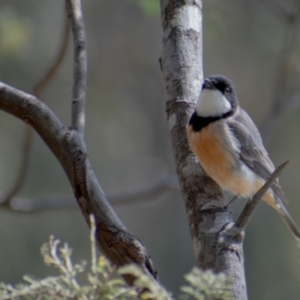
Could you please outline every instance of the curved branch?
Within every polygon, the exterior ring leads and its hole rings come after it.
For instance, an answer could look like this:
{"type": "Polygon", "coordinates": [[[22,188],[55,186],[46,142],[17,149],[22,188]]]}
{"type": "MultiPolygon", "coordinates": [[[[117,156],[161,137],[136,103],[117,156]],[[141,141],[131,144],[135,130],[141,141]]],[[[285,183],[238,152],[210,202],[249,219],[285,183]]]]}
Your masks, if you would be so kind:
{"type": "Polygon", "coordinates": [[[24,134],[23,139],[23,143],[21,156],[21,160],[17,174],[17,175],[13,183],[13,184],[7,193],[3,197],[0,197],[0,205],[3,205],[7,207],[10,207],[10,202],[13,197],[19,192],[23,184],[27,171],[29,165],[29,161],[31,146],[33,133],[32,128],[28,125],[26,125],[24,134]]]}
{"type": "Polygon", "coordinates": [[[34,87],[32,92],[36,97],[40,97],[41,93],[50,82],[53,78],[57,72],[64,58],[68,47],[68,43],[70,32],[70,26],[69,21],[67,17],[67,14],[65,14],[63,33],[59,47],[56,56],[54,60],[48,69],[43,76],[34,87]]]}
{"type": "MultiPolygon", "coordinates": [[[[154,182],[147,186],[141,187],[127,191],[128,192],[111,193],[107,195],[107,198],[113,206],[124,205],[131,203],[144,203],[145,200],[154,201],[155,200],[154,196],[158,195],[164,192],[171,191],[180,191],[179,185],[176,176],[170,175],[160,178],[154,182]]],[[[17,197],[13,197],[10,202],[5,208],[13,212],[22,213],[34,213],[47,210],[54,210],[71,209],[78,208],[78,206],[74,198],[75,197],[71,197],[57,196],[59,197],[40,198],[34,199],[30,199],[17,197]]]]}
{"type": "Polygon", "coordinates": [[[57,147],[63,142],[63,138],[66,133],[66,129],[60,121],[48,106],[34,96],[31,95],[14,88],[1,82],[0,83],[0,109],[9,113],[29,124],[40,134],[47,145],[51,145],[51,149],[57,152],[57,147]]]}
{"type": "MultiPolygon", "coordinates": [[[[66,129],[49,107],[33,96],[27,94],[0,82],[0,108],[28,123],[36,130],[57,158],[65,171],[73,188],[75,196],[88,223],[91,212],[96,217],[97,231],[97,240],[100,248],[111,261],[118,266],[134,262],[138,264],[147,272],[156,277],[156,273],[153,268],[151,260],[145,248],[137,238],[132,235],[120,221],[109,204],[101,187],[99,184],[93,171],[85,151],[85,146],[80,134],[73,130],[66,129]]],[[[126,280],[132,284],[134,279],[129,276],[126,280]]]]}
{"type": "MultiPolygon", "coordinates": [[[[79,118],[79,123],[75,121],[77,128],[67,129],[60,121],[47,105],[43,103],[35,97],[22,92],[3,83],[0,83],[0,108],[28,123],[35,129],[59,161],[65,172],[69,180],[78,203],[85,218],[88,224],[90,223],[89,214],[95,215],[96,229],[96,236],[98,244],[101,250],[115,265],[120,266],[125,264],[134,263],[138,264],[144,271],[156,278],[156,273],[153,267],[152,262],[145,248],[141,242],[127,230],[111,208],[90,164],[86,151],[86,147],[83,138],[83,127],[82,118],[79,118]]],[[[81,65],[77,60],[82,60],[82,57],[75,56],[75,81],[74,85],[78,84],[77,79],[80,78],[79,83],[80,88],[74,87],[75,92],[74,97],[80,96],[78,115],[75,116],[81,116],[84,112],[85,85],[86,69],[82,68],[76,69],[76,66],[81,65]],[[82,74],[76,74],[82,72],[82,74]]],[[[71,20],[77,20],[81,15],[78,11],[80,8],[80,1],[68,0],[69,16],[71,20]]],[[[129,275],[123,275],[129,284],[133,284],[135,278],[129,275]]],[[[73,31],[74,39],[77,33],[76,26],[73,26],[73,31]]]]}
{"type": "MultiPolygon", "coordinates": [[[[22,186],[28,169],[30,153],[33,134],[32,127],[28,125],[26,125],[23,139],[23,143],[21,160],[17,176],[12,186],[0,202],[0,203],[8,208],[11,206],[9,202],[20,190],[22,186]]],[[[66,53],[68,42],[69,34],[70,30],[69,21],[66,14],[65,15],[63,34],[58,51],[56,57],[53,62],[45,73],[42,77],[33,88],[33,95],[39,97],[42,91],[49,83],[52,80],[61,64],[66,53]]]]}

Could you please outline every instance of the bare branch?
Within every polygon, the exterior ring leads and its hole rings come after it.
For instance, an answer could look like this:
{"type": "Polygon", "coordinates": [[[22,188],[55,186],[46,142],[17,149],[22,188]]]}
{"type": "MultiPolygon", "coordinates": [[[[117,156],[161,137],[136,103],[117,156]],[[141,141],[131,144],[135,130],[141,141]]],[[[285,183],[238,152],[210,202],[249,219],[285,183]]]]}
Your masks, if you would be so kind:
{"type": "Polygon", "coordinates": [[[67,9],[70,20],[72,27],[74,46],[74,77],[73,90],[72,113],[72,128],[79,131],[82,135],[84,134],[85,120],[85,110],[86,88],[87,62],[86,41],[85,32],[82,13],[80,0],[68,0],[67,3],[67,9]]]}
{"type": "MultiPolygon", "coordinates": [[[[26,124],[23,140],[23,145],[21,153],[21,160],[18,172],[15,181],[10,189],[0,202],[1,205],[4,205],[10,208],[9,202],[20,190],[24,182],[25,177],[28,169],[31,146],[33,134],[32,127],[26,124]]],[[[65,15],[63,34],[59,47],[57,54],[53,62],[43,76],[33,88],[33,95],[39,97],[42,92],[54,77],[58,69],[62,62],[66,52],[67,48],[70,29],[69,21],[66,14],[65,15]]]]}
{"type": "Polygon", "coordinates": [[[254,212],[256,208],[260,202],[265,193],[266,193],[272,184],[280,174],[285,167],[289,162],[290,161],[286,161],[279,166],[278,166],[265,183],[262,187],[247,203],[239,217],[235,223],[235,226],[243,231],[244,231],[254,212]]]}
{"type": "Polygon", "coordinates": [[[195,106],[196,101],[199,95],[203,80],[202,43],[202,1],[198,0],[161,0],[161,18],[163,33],[163,46],[161,60],[161,67],[165,81],[168,121],[179,181],[181,186],[187,214],[195,256],[199,267],[203,269],[210,269],[216,273],[222,272],[232,279],[232,300],[247,300],[247,291],[245,282],[242,240],[238,242],[226,238],[222,239],[221,233],[222,229],[233,222],[231,211],[224,209],[207,210],[203,208],[209,206],[226,206],[225,199],[219,186],[205,174],[199,163],[189,149],[186,131],[186,126],[195,106]]]}
{"type": "Polygon", "coordinates": [[[157,180],[153,182],[148,185],[139,187],[140,188],[133,189],[126,192],[116,193],[108,195],[108,198],[113,205],[119,205],[131,203],[135,202],[139,202],[143,199],[149,198],[150,197],[154,197],[166,191],[174,190],[179,191],[180,189],[178,181],[177,176],[173,175],[167,175],[158,178],[157,180]]]}
{"type": "MultiPolygon", "coordinates": [[[[107,194],[107,198],[113,206],[124,205],[131,203],[144,203],[146,199],[152,201],[156,200],[155,196],[168,191],[180,191],[180,189],[177,178],[173,175],[169,175],[159,178],[154,182],[147,186],[141,187],[127,191],[123,192],[107,194]]],[[[53,197],[33,199],[29,199],[25,198],[17,197],[12,198],[9,204],[5,208],[13,212],[34,213],[47,210],[54,210],[71,209],[78,208],[77,204],[74,197],[65,197],[62,196],[58,197],[53,197]]]]}
{"type": "Polygon", "coordinates": [[[63,158],[67,155],[59,151],[58,146],[63,143],[64,136],[69,131],[67,130],[48,106],[35,97],[31,95],[16,89],[10,86],[0,82],[0,109],[9,113],[29,124],[40,134],[45,142],[51,145],[51,150],[53,151],[63,158]]]}
{"type": "Polygon", "coordinates": [[[31,148],[31,144],[33,132],[31,127],[28,125],[26,125],[23,139],[23,143],[21,155],[21,160],[17,174],[12,186],[10,189],[3,198],[1,197],[0,205],[3,205],[9,207],[10,205],[9,203],[12,198],[19,192],[23,184],[27,171],[29,163],[30,152],[31,148]]]}
{"type": "Polygon", "coordinates": [[[14,196],[11,200],[8,205],[2,206],[1,205],[1,209],[5,209],[12,212],[21,213],[36,213],[44,211],[58,210],[71,209],[78,209],[78,205],[75,197],[54,196],[52,197],[39,198],[33,199],[14,196]]]}
{"type": "MultiPolygon", "coordinates": [[[[156,273],[146,249],[140,241],[140,240],[131,234],[118,218],[108,202],[104,193],[96,177],[92,168],[86,152],[86,147],[81,130],[67,129],[60,121],[47,105],[43,103],[35,97],[22,92],[3,83],[0,83],[0,109],[17,117],[29,124],[35,129],[59,161],[65,172],[69,180],[78,203],[87,223],[91,222],[88,215],[93,214],[95,217],[96,229],[96,238],[101,250],[115,265],[120,266],[131,263],[136,263],[147,273],[156,278],[156,273]]],[[[68,7],[75,10],[68,13],[72,17],[78,10],[80,6],[78,1],[69,0],[68,7]]],[[[123,275],[129,284],[133,284],[135,279],[133,276],[123,275]]],[[[85,94],[85,86],[78,91],[85,94]]],[[[82,78],[79,84],[85,83],[86,78],[82,78]]],[[[82,60],[81,57],[76,56],[75,60],[82,60]]],[[[84,71],[80,76],[87,75],[84,71]]],[[[74,29],[73,33],[74,35],[78,32],[74,29]]],[[[76,62],[75,65],[83,65],[76,62]]],[[[84,108],[84,103],[80,103],[84,108]]],[[[79,111],[83,114],[84,110],[79,111]]]]}
{"type": "Polygon", "coordinates": [[[54,60],[48,69],[43,76],[34,87],[33,90],[33,95],[34,95],[39,98],[42,92],[54,77],[56,74],[65,56],[68,47],[68,43],[70,31],[70,24],[66,14],[65,15],[63,33],[56,56],[54,60]]]}
{"type": "MultiPolygon", "coordinates": [[[[89,224],[89,216],[92,212],[96,219],[97,229],[97,240],[101,250],[112,262],[118,266],[134,262],[140,265],[144,271],[149,273],[156,278],[156,273],[153,268],[151,260],[145,248],[137,238],[132,235],[120,221],[109,204],[101,187],[99,184],[93,171],[85,151],[85,145],[79,132],[65,128],[48,106],[33,96],[27,94],[2,83],[0,83],[0,109],[9,113],[29,123],[39,134],[57,158],[64,169],[72,186],[76,198],[86,220],[89,224]]],[[[134,278],[129,276],[125,279],[131,284],[133,284],[134,278]]]]}
{"type": "Polygon", "coordinates": [[[291,11],[286,8],[280,1],[276,0],[266,0],[261,2],[263,4],[270,9],[270,10],[275,16],[280,18],[287,22],[289,22],[293,19],[295,14],[291,11]]]}

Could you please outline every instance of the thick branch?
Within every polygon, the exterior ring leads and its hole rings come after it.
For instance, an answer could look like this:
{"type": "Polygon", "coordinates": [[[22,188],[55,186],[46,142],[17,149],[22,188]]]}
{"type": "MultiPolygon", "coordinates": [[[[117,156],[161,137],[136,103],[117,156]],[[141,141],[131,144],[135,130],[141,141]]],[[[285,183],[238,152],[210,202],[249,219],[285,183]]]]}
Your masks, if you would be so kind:
{"type": "MultiPolygon", "coordinates": [[[[89,162],[83,137],[84,118],[80,118],[84,111],[85,85],[86,78],[79,78],[79,82],[76,74],[80,73],[80,76],[86,77],[86,71],[83,67],[83,70],[75,71],[75,81],[74,85],[79,84],[75,89],[75,98],[79,93],[80,99],[78,108],[76,115],[76,128],[67,129],[47,106],[35,97],[27,94],[0,82],[0,108],[28,123],[34,128],[57,158],[62,166],[70,182],[79,205],[88,224],[90,220],[88,215],[92,214],[95,216],[96,228],[96,236],[98,244],[103,252],[115,265],[119,266],[130,263],[135,263],[141,266],[144,271],[156,278],[156,273],[153,268],[151,260],[145,248],[139,240],[130,233],[118,218],[109,204],[89,162]]],[[[78,10],[80,7],[78,1],[69,0],[69,10],[70,18],[79,22],[81,14],[78,10]]],[[[85,59],[80,56],[75,56],[75,60],[81,60],[81,63],[75,61],[75,67],[82,66],[85,59]]],[[[135,279],[131,276],[125,275],[128,283],[132,284],[135,279]]],[[[73,35],[77,34],[78,31],[73,30],[73,35]]],[[[76,30],[77,24],[73,24],[76,30]]],[[[81,40],[76,37],[75,40],[81,40]]],[[[78,53],[83,54],[80,50],[78,53]]]]}
{"type": "MultiPolygon", "coordinates": [[[[20,190],[24,182],[28,167],[33,134],[32,127],[26,124],[23,140],[23,146],[21,149],[21,162],[17,174],[15,181],[10,189],[3,198],[0,205],[4,205],[8,208],[12,207],[9,202],[20,190]]],[[[68,43],[68,39],[70,30],[69,22],[66,13],[65,16],[63,32],[63,35],[59,47],[57,54],[53,62],[41,78],[33,88],[33,95],[39,97],[43,90],[49,83],[53,78],[62,62],[66,52],[68,43]]]]}
{"type": "MultiPolygon", "coordinates": [[[[89,221],[89,215],[92,214],[96,217],[97,231],[97,240],[101,249],[113,263],[118,266],[134,262],[138,264],[146,271],[156,276],[150,259],[145,248],[138,239],[133,236],[120,221],[109,204],[101,187],[98,182],[94,173],[91,167],[85,151],[85,147],[82,143],[81,135],[74,131],[66,129],[57,118],[53,112],[42,102],[32,96],[1,83],[0,84],[0,109],[1,109],[29,123],[39,134],[60,162],[66,173],[74,191],[75,196],[88,223],[89,221]]],[[[128,282],[132,283],[133,278],[128,278],[128,282]]]]}
{"type": "Polygon", "coordinates": [[[70,19],[72,27],[73,36],[74,44],[74,77],[73,90],[72,113],[72,128],[77,130],[83,134],[85,125],[85,110],[86,88],[87,62],[86,41],[85,32],[80,0],[68,0],[67,3],[67,7],[68,15],[70,19]]]}
{"type": "Polygon", "coordinates": [[[199,267],[212,270],[217,273],[222,272],[226,274],[233,280],[232,293],[234,300],[247,300],[244,270],[242,239],[237,242],[230,237],[225,236],[222,245],[219,243],[223,229],[233,222],[231,213],[225,209],[205,209],[205,207],[216,206],[225,206],[225,200],[219,187],[204,173],[195,157],[191,152],[189,148],[186,133],[186,125],[199,95],[203,79],[202,72],[202,2],[198,0],[161,0],[161,13],[163,33],[163,47],[161,59],[161,65],[166,87],[167,113],[178,175],[183,194],[195,254],[199,267]]]}

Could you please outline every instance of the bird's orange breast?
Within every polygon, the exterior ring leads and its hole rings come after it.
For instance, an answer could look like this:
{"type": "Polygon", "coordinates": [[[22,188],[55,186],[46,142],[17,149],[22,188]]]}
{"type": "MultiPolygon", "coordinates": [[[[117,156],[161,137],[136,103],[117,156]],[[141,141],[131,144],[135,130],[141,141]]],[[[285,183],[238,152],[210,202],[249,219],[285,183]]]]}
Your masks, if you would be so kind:
{"type": "Polygon", "coordinates": [[[217,135],[212,125],[208,125],[200,131],[197,132],[193,131],[191,126],[188,127],[188,133],[189,143],[192,150],[199,160],[201,165],[208,174],[219,183],[226,181],[230,177],[232,177],[234,161],[234,159],[231,154],[227,151],[221,136],[217,135]]]}
{"type": "Polygon", "coordinates": [[[201,129],[201,131],[193,131],[192,127],[188,125],[188,138],[191,149],[198,158],[201,165],[206,172],[213,180],[217,182],[219,186],[237,195],[246,195],[251,194],[253,188],[252,183],[248,182],[246,178],[239,176],[239,167],[235,151],[230,143],[229,136],[225,138],[223,136],[229,133],[223,132],[213,124],[209,124],[209,125],[201,129]]]}

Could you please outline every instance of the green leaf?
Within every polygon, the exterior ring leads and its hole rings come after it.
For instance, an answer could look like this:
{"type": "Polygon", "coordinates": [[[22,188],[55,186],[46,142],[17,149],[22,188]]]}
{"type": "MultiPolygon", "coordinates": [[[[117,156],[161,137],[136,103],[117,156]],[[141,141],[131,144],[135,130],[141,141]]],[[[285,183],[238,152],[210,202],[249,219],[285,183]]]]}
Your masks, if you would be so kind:
{"type": "Polygon", "coordinates": [[[136,0],[138,5],[144,12],[146,14],[151,16],[152,15],[159,15],[160,7],[159,1],[157,0],[136,0]]]}

